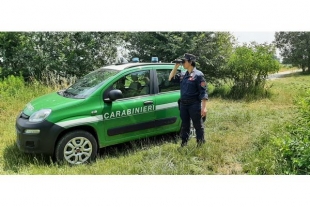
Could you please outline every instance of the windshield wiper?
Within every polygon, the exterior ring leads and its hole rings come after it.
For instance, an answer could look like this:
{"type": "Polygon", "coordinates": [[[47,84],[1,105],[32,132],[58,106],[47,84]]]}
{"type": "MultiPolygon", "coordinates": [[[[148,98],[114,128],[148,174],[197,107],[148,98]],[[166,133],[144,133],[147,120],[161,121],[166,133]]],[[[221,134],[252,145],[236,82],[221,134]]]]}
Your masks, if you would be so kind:
{"type": "Polygon", "coordinates": [[[74,97],[77,95],[73,93],[66,90],[64,91],[63,92],[63,96],[66,97],[74,97]]]}

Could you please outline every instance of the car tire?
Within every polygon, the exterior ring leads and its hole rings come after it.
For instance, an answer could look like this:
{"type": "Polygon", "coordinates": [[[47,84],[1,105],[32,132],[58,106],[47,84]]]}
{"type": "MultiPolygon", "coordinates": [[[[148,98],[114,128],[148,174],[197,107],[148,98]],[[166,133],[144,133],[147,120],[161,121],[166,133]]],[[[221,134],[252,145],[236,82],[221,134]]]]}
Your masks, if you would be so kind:
{"type": "Polygon", "coordinates": [[[86,131],[78,130],[67,133],[63,136],[57,144],[56,148],[55,157],[57,162],[64,162],[73,165],[88,163],[94,160],[95,160],[97,153],[97,149],[98,149],[96,140],[92,134],[86,131]]]}

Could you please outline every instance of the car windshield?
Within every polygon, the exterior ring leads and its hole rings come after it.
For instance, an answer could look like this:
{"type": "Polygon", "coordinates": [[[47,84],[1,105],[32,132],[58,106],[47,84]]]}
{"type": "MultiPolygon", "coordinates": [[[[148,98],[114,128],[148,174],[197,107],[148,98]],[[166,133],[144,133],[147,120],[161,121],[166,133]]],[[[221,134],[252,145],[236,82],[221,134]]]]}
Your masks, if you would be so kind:
{"type": "Polygon", "coordinates": [[[115,75],[120,72],[119,70],[105,69],[99,69],[97,70],[92,72],[86,75],[80,79],[75,83],[65,90],[58,94],[65,96],[66,97],[81,99],[87,98],[89,96],[96,90],[106,82],[106,80],[107,80],[115,75]]]}

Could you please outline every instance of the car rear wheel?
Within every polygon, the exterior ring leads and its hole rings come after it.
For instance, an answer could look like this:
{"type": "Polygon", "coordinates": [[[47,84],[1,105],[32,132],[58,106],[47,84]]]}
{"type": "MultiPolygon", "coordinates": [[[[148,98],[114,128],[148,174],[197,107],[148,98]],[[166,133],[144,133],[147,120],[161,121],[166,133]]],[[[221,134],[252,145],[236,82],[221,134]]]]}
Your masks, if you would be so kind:
{"type": "Polygon", "coordinates": [[[56,149],[55,155],[58,162],[66,162],[74,165],[86,163],[95,160],[97,153],[97,144],[96,140],[92,134],[86,131],[76,130],[78,131],[73,131],[68,133],[63,136],[57,144],[56,149]]]}

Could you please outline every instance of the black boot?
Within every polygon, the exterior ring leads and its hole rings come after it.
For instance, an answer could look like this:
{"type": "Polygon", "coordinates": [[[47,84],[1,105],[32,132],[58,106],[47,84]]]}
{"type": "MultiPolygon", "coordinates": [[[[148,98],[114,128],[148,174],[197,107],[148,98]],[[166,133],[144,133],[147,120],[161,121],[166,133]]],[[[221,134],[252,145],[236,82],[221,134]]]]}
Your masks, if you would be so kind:
{"type": "Polygon", "coordinates": [[[202,146],[205,142],[205,140],[203,139],[197,139],[197,147],[198,147],[202,146]]]}
{"type": "Polygon", "coordinates": [[[183,141],[182,139],[181,146],[182,147],[187,146],[187,141],[183,141]]]}

